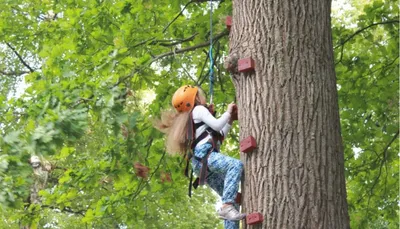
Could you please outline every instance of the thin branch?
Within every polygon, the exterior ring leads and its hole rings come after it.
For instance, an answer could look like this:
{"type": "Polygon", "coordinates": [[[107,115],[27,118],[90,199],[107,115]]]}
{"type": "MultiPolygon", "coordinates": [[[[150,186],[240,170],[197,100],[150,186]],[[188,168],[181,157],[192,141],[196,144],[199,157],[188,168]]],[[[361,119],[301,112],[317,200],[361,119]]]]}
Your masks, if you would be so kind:
{"type": "Polygon", "coordinates": [[[165,26],[162,32],[163,33],[168,29],[170,25],[176,21],[178,17],[182,15],[183,11],[192,3],[195,1],[192,1],[194,0],[190,1],[187,3],[186,4],[176,17],[170,22],[166,25],[168,26],[165,26]]]}
{"type": "MultiPolygon", "coordinates": [[[[383,152],[383,160],[381,162],[380,169],[379,167],[379,172],[370,190],[370,194],[368,200],[368,204],[367,206],[369,207],[370,200],[374,189],[377,184],[380,177],[382,173],[382,168],[385,163],[387,159],[387,152],[392,143],[396,140],[399,135],[399,129],[394,136],[389,143],[388,143],[383,152]]],[[[367,214],[369,214],[369,211],[367,211],[367,214]]]]}
{"type": "MultiPolygon", "coordinates": [[[[209,2],[210,0],[194,0],[194,2],[201,3],[205,2],[209,2]]],[[[216,2],[223,2],[223,0],[211,0],[211,1],[216,2]]]]}
{"type": "Polygon", "coordinates": [[[215,64],[216,67],[218,71],[217,77],[217,81],[219,81],[220,89],[223,94],[226,94],[226,89],[225,91],[224,85],[221,74],[222,71],[220,65],[220,61],[219,61],[222,57],[221,52],[220,54],[221,45],[219,41],[217,44],[216,59],[216,61],[215,62],[219,64],[215,64]]]}
{"type": "Polygon", "coordinates": [[[128,48],[131,48],[129,49],[135,48],[144,44],[145,44],[150,41],[156,39],[154,37],[152,38],[150,38],[146,40],[134,45],[128,48]]]}
{"type": "Polygon", "coordinates": [[[386,160],[387,158],[387,151],[391,145],[397,138],[399,135],[399,129],[394,136],[389,143],[388,143],[383,152],[384,158],[383,164],[386,160]]]}
{"type": "MultiPolygon", "coordinates": [[[[149,165],[148,158],[150,153],[150,149],[152,145],[154,139],[152,138],[150,138],[149,142],[144,146],[147,147],[147,153],[145,159],[145,160],[148,166],[148,163],[149,165]]],[[[144,130],[148,128],[146,128],[143,130],[141,131],[146,131],[144,130]]]]}
{"type": "Polygon", "coordinates": [[[204,51],[206,55],[206,60],[205,58],[204,63],[201,70],[198,81],[196,83],[197,86],[201,86],[204,80],[206,74],[205,73],[203,77],[203,74],[204,70],[209,60],[209,56],[207,51],[203,50],[204,51]]]}
{"type": "Polygon", "coordinates": [[[15,55],[17,55],[18,58],[24,66],[28,68],[31,73],[35,71],[36,70],[34,70],[24,61],[22,57],[10,43],[6,42],[7,46],[13,51],[15,55]]]}
{"type": "Polygon", "coordinates": [[[374,74],[374,73],[383,69],[390,66],[394,63],[396,62],[399,57],[400,56],[396,56],[396,58],[394,59],[389,63],[388,64],[381,67],[373,70],[372,72],[371,70],[369,74],[374,74]]]}
{"type": "MultiPolygon", "coordinates": [[[[183,43],[183,42],[192,41],[197,34],[198,36],[198,33],[196,33],[191,36],[187,38],[181,39],[176,40],[171,42],[172,43],[159,43],[160,46],[168,47],[171,46],[175,46],[175,45],[183,43]]],[[[157,42],[159,41],[154,41],[157,42]]]]}
{"type": "Polygon", "coordinates": [[[158,44],[165,47],[173,46],[179,44],[184,43],[182,42],[192,41],[197,34],[198,36],[198,33],[196,33],[187,38],[170,40],[155,40],[154,41],[155,37],[147,39],[147,40],[140,42],[131,46],[129,46],[129,49],[132,49],[150,42],[149,45],[156,45],[158,44]]]}
{"type": "Polygon", "coordinates": [[[48,208],[56,210],[61,210],[59,211],[66,212],[76,214],[78,214],[84,216],[85,216],[85,214],[86,210],[79,210],[75,211],[69,208],[65,207],[62,209],[60,209],[54,206],[46,205],[41,205],[42,208],[48,208]]]}
{"type": "Polygon", "coordinates": [[[114,88],[126,80],[134,76],[135,74],[140,72],[146,68],[145,64],[140,67],[135,69],[133,69],[131,73],[119,79],[114,85],[110,87],[110,89],[114,88]]]}
{"type": "MultiPolygon", "coordinates": [[[[165,57],[181,53],[183,53],[195,50],[199,48],[205,47],[209,45],[210,43],[210,41],[208,41],[197,45],[185,48],[180,49],[176,49],[173,51],[168,52],[157,56],[150,61],[150,64],[156,61],[165,57]]],[[[213,38],[213,41],[216,41],[229,34],[229,30],[225,30],[213,38]]]]}
{"type": "Polygon", "coordinates": [[[334,63],[334,65],[338,65],[337,64],[342,62],[344,50],[344,43],[341,47],[340,58],[338,62],[334,63]]]}
{"type": "MultiPolygon", "coordinates": [[[[89,35],[92,39],[103,43],[110,46],[113,46],[114,44],[108,42],[94,37],[95,36],[89,35]]],[[[100,50],[101,49],[97,50],[100,51],[100,50]]]]}
{"type": "MultiPolygon", "coordinates": [[[[349,168],[348,168],[351,173],[354,174],[358,173],[362,171],[367,171],[371,170],[371,167],[375,165],[380,159],[379,154],[374,160],[367,163],[364,163],[360,165],[354,166],[350,165],[349,168]]],[[[369,151],[363,151],[364,153],[369,151]]],[[[372,152],[374,152],[373,150],[372,152]]]]}
{"type": "Polygon", "coordinates": [[[133,69],[131,73],[119,79],[110,89],[114,88],[129,78],[133,77],[136,73],[140,71],[140,69],[133,69]]]}
{"type": "Polygon", "coordinates": [[[24,74],[30,73],[30,71],[18,71],[20,72],[15,71],[7,72],[0,70],[0,74],[8,76],[20,76],[24,74]]]}
{"type": "Polygon", "coordinates": [[[184,71],[185,74],[196,84],[197,83],[195,79],[194,79],[183,65],[181,65],[181,67],[184,71]]]}
{"type": "Polygon", "coordinates": [[[374,23],[358,30],[353,34],[348,37],[348,38],[343,41],[338,45],[335,47],[333,48],[335,49],[339,47],[340,46],[344,46],[344,44],[360,33],[366,30],[371,27],[378,25],[387,24],[395,23],[399,23],[400,21],[398,20],[391,20],[387,21],[374,23]]]}

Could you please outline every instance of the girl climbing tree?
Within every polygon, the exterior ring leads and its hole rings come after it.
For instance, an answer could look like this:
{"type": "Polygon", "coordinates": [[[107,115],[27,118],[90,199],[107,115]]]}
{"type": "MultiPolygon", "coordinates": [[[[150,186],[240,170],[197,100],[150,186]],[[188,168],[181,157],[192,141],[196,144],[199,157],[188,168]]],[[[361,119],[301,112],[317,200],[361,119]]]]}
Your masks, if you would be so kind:
{"type": "MultiPolygon", "coordinates": [[[[156,127],[161,131],[166,133],[166,151],[172,154],[178,153],[188,158],[191,162],[194,172],[198,177],[193,185],[196,187],[205,183],[222,197],[222,207],[217,211],[220,218],[225,220],[224,225],[226,229],[236,229],[240,227],[238,221],[244,218],[246,214],[241,214],[238,210],[238,206],[235,202],[243,168],[243,165],[241,161],[225,155],[219,152],[220,145],[230,129],[232,123],[237,111],[236,105],[232,103],[228,105],[227,111],[217,119],[212,114],[206,104],[205,96],[199,88],[187,85],[178,89],[175,93],[172,99],[172,103],[176,111],[163,112],[161,119],[156,123],[156,127]]],[[[191,181],[188,188],[191,189],[191,181]]]]}

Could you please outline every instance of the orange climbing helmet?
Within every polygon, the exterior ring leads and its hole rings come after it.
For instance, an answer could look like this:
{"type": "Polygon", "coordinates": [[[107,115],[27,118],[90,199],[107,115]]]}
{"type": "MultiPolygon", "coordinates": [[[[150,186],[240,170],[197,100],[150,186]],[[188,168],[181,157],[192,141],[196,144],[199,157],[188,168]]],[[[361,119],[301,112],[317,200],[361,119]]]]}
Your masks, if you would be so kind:
{"type": "Polygon", "coordinates": [[[187,85],[180,87],[174,94],[172,100],[172,104],[177,111],[179,112],[183,112],[190,111],[194,106],[195,100],[198,90],[198,88],[194,86],[188,85],[187,85]]]}

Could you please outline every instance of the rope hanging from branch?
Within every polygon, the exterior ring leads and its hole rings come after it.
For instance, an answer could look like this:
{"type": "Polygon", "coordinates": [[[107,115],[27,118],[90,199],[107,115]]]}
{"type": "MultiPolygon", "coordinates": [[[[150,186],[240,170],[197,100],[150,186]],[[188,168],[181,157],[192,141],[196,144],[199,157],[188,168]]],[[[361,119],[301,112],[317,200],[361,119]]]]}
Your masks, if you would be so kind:
{"type": "Polygon", "coordinates": [[[212,54],[213,48],[213,24],[212,20],[213,14],[213,5],[212,0],[210,0],[209,5],[210,3],[210,39],[209,58],[210,62],[209,73],[209,78],[210,84],[209,82],[210,98],[210,104],[213,104],[213,96],[214,90],[213,85],[214,87],[214,73],[213,66],[214,68],[213,52],[212,54]]]}

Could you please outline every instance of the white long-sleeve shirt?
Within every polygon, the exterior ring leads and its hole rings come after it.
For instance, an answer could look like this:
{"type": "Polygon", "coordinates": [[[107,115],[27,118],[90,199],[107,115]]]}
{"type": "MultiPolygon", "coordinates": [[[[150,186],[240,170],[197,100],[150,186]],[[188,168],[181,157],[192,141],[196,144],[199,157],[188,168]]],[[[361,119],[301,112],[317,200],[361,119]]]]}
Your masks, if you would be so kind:
{"type": "MultiPolygon", "coordinates": [[[[196,129],[196,133],[195,134],[196,138],[200,136],[208,127],[210,127],[214,130],[219,132],[225,137],[228,133],[232,126],[228,123],[231,117],[230,113],[226,112],[223,114],[217,119],[213,116],[207,108],[199,105],[200,106],[195,106],[195,107],[192,112],[193,120],[195,124],[202,122],[206,123],[205,124],[196,129]]],[[[209,135],[206,137],[198,143],[197,142],[197,146],[201,145],[205,143],[210,139],[213,138],[209,135]]]]}

